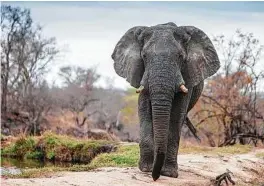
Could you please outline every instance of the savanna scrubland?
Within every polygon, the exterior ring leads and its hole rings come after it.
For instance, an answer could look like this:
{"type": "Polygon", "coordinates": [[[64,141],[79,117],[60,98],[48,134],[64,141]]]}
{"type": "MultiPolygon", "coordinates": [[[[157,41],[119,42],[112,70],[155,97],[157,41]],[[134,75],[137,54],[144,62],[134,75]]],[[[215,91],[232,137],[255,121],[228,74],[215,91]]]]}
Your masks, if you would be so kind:
{"type": "MultiPolygon", "coordinates": [[[[56,39],[43,36],[42,27],[34,23],[30,14],[30,10],[3,5],[1,9],[1,26],[2,30],[1,47],[1,157],[7,157],[27,159],[36,159],[42,161],[54,161],[81,163],[65,167],[56,166],[26,169],[16,175],[7,174],[8,177],[24,178],[49,176],[55,172],[66,171],[88,171],[104,167],[121,167],[120,177],[124,176],[122,172],[129,173],[129,178],[122,180],[132,184],[152,184],[149,177],[144,177],[135,169],[125,167],[136,167],[139,154],[138,144],[139,132],[139,124],[137,112],[137,103],[138,95],[134,89],[122,90],[116,88],[110,78],[108,81],[109,87],[104,88],[94,85],[101,77],[97,72],[95,67],[87,68],[79,66],[62,66],[59,70],[58,74],[62,83],[49,84],[46,79],[53,64],[62,52],[57,46],[56,39]]],[[[211,38],[221,59],[221,70],[207,81],[202,95],[189,116],[196,129],[201,142],[197,142],[193,135],[185,125],[182,130],[180,153],[180,170],[183,176],[179,179],[183,185],[197,185],[214,184],[214,180],[209,179],[226,172],[226,168],[230,169],[234,178],[240,185],[257,184],[263,183],[263,157],[264,133],[264,94],[263,90],[264,70],[261,61],[263,46],[252,33],[246,33],[241,30],[236,30],[231,39],[222,35],[211,38]],[[211,175],[212,168],[211,163],[218,167],[211,175]],[[199,163],[192,162],[195,158],[199,163]]],[[[178,184],[165,177],[161,184],[178,184]]],[[[111,170],[102,170],[108,173],[115,172],[118,176],[118,168],[111,170]]],[[[2,166],[9,166],[2,158],[2,166]]],[[[50,182],[41,180],[47,185],[55,182],[50,182]]],[[[67,173],[69,177],[75,173],[67,173]]],[[[26,180],[24,185],[30,184],[26,180]]],[[[63,185],[59,181],[57,185],[63,185]]],[[[96,180],[96,175],[92,175],[96,180]]]]}

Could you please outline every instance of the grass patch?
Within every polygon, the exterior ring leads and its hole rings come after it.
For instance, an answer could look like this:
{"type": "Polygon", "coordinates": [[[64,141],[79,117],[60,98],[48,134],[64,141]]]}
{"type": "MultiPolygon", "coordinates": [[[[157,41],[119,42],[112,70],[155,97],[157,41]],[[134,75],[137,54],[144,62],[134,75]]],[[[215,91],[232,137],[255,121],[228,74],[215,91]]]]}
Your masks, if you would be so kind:
{"type": "Polygon", "coordinates": [[[34,152],[33,148],[34,149],[36,144],[35,140],[31,137],[27,138],[21,137],[13,143],[7,146],[2,149],[2,154],[0,155],[5,156],[18,157],[29,156],[30,152],[34,152]]]}
{"type": "Polygon", "coordinates": [[[116,152],[107,154],[101,154],[94,159],[92,161],[90,164],[92,167],[133,167],[137,166],[139,158],[139,146],[137,145],[129,145],[125,146],[120,146],[116,152]]]}
{"type": "Polygon", "coordinates": [[[253,148],[253,146],[251,145],[242,145],[236,144],[238,145],[228,146],[216,148],[212,151],[218,154],[242,154],[250,152],[253,148]]]}
{"type": "Polygon", "coordinates": [[[96,140],[90,140],[78,139],[71,137],[67,136],[57,135],[49,132],[45,132],[42,136],[38,137],[21,137],[17,140],[9,145],[2,148],[1,156],[7,157],[11,157],[29,159],[44,159],[60,161],[67,162],[81,162],[88,163],[98,154],[106,152],[109,152],[113,150],[116,142],[112,141],[96,140]]]}
{"type": "Polygon", "coordinates": [[[59,167],[53,166],[40,168],[36,168],[24,169],[21,174],[13,175],[5,175],[11,178],[27,178],[42,177],[46,177],[52,174],[53,173],[63,171],[89,171],[97,168],[104,167],[136,167],[139,159],[139,149],[138,145],[126,145],[124,146],[119,146],[116,152],[100,154],[92,160],[90,164],[82,165],[75,165],[68,167],[59,167]]]}
{"type": "Polygon", "coordinates": [[[261,158],[263,158],[264,160],[264,152],[259,152],[261,153],[258,153],[257,152],[256,157],[261,158]]]}
{"type": "Polygon", "coordinates": [[[220,155],[229,154],[240,154],[247,153],[251,151],[253,147],[250,145],[238,145],[237,143],[237,145],[221,147],[213,147],[199,146],[185,145],[181,145],[179,151],[180,154],[196,153],[211,154],[216,154],[220,155]]]}

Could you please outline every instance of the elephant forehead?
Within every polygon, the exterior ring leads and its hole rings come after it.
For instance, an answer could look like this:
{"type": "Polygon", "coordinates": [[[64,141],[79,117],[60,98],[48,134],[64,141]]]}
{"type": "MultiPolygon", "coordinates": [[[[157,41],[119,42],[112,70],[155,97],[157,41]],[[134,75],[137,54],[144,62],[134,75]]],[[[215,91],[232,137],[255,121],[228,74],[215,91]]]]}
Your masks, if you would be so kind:
{"type": "Polygon", "coordinates": [[[177,28],[177,25],[171,22],[167,23],[161,24],[159,24],[152,27],[163,29],[173,29],[177,28]]]}
{"type": "Polygon", "coordinates": [[[170,26],[158,25],[159,26],[154,26],[150,27],[150,29],[151,31],[164,32],[164,31],[171,32],[176,29],[175,28],[175,27],[170,26]]]}
{"type": "Polygon", "coordinates": [[[157,38],[158,37],[176,37],[176,38],[181,40],[186,38],[187,40],[187,33],[183,30],[178,27],[176,27],[168,25],[157,25],[152,27],[151,27],[145,30],[144,35],[151,35],[157,38]]]}

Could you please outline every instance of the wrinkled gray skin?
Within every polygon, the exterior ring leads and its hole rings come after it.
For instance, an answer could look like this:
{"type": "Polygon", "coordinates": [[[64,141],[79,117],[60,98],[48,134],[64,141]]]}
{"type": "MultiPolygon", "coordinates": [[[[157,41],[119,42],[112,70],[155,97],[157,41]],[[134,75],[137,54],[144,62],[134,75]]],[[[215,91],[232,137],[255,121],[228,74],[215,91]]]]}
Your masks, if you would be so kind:
{"type": "Polygon", "coordinates": [[[133,87],[137,88],[143,85],[145,89],[139,94],[138,110],[140,121],[140,154],[139,169],[144,172],[152,172],[153,179],[156,180],[162,175],[172,177],[178,177],[178,169],[177,158],[181,128],[189,110],[192,108],[200,96],[203,89],[204,80],[217,72],[220,66],[219,60],[213,44],[204,32],[197,28],[192,26],[177,26],[172,22],[149,27],[139,26],[129,29],[117,44],[112,55],[115,70],[118,75],[126,79],[133,87]],[[179,88],[183,83],[188,89],[188,93],[181,92],[179,88]]]}

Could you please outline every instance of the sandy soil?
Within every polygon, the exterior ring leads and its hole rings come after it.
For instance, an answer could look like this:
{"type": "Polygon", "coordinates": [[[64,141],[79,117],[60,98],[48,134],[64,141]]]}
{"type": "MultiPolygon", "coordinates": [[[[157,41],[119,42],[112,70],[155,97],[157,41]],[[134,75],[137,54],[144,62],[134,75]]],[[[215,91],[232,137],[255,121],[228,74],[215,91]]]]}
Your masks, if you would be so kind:
{"type": "Polygon", "coordinates": [[[179,175],[178,179],[161,176],[155,183],[152,179],[150,173],[143,173],[138,170],[138,168],[102,168],[89,172],[64,172],[58,173],[48,178],[17,179],[5,179],[1,181],[3,186],[136,186],[141,185],[148,186],[152,185],[163,186],[204,186],[213,185],[211,181],[210,181],[220,174],[224,173],[227,168],[234,173],[232,177],[236,184],[237,185],[253,185],[264,186],[264,159],[258,158],[254,155],[260,152],[264,152],[264,149],[259,149],[252,152],[245,154],[225,156],[194,154],[179,155],[178,162],[179,160],[179,175]]]}

